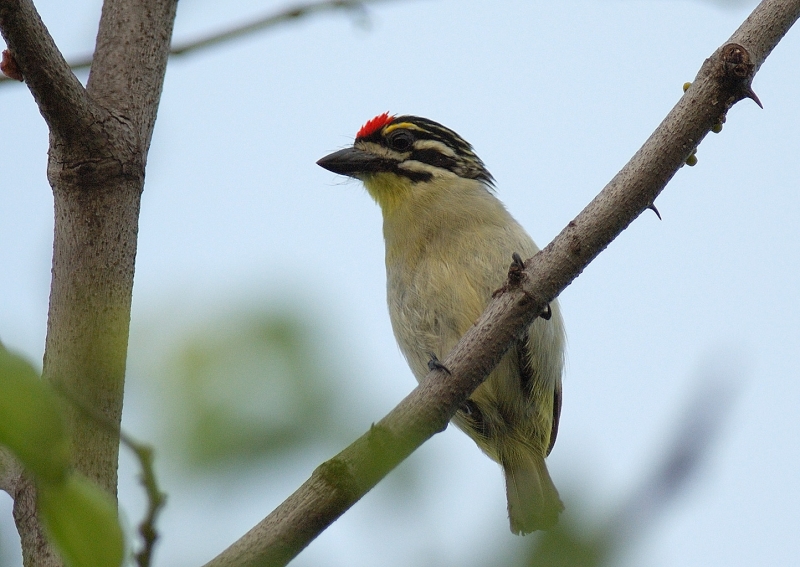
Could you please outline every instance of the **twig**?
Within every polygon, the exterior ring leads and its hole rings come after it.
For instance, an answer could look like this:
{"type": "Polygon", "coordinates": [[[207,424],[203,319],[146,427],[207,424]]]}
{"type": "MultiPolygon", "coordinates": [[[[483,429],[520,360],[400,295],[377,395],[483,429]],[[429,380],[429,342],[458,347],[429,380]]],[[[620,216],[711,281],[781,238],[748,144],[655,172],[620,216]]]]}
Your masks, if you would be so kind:
{"type": "Polygon", "coordinates": [[[181,55],[241,37],[283,23],[299,19],[316,13],[339,10],[348,10],[359,13],[362,18],[366,15],[366,4],[381,2],[387,0],[325,0],[320,2],[300,4],[257,19],[249,23],[239,25],[223,31],[218,31],[201,38],[173,46],[171,50],[171,55],[181,55]]]}
{"type": "Polygon", "coordinates": [[[140,463],[141,471],[140,481],[145,488],[148,500],[148,511],[139,526],[139,532],[143,540],[142,548],[135,556],[139,567],[147,567],[151,564],[153,548],[158,536],[155,526],[158,516],[166,503],[166,494],[160,491],[154,471],[153,462],[154,456],[152,447],[147,445],[134,442],[131,438],[124,434],[120,437],[126,445],[135,453],[140,463]]]}
{"type": "Polygon", "coordinates": [[[154,452],[151,446],[138,442],[125,432],[111,420],[101,413],[89,406],[76,396],[62,387],[56,385],[55,390],[88,418],[100,425],[107,430],[119,436],[121,443],[130,449],[134,454],[139,462],[141,470],[139,478],[140,482],[145,489],[148,501],[148,510],[138,529],[143,541],[142,548],[135,555],[139,567],[150,567],[155,542],[159,538],[155,525],[159,514],[166,503],[166,494],[159,489],[153,465],[154,459],[154,452]]]}
{"type": "MultiPolygon", "coordinates": [[[[258,18],[250,22],[212,33],[200,38],[175,45],[170,49],[170,56],[177,56],[184,55],[213,46],[285,23],[318,13],[340,10],[347,10],[358,13],[362,18],[367,15],[366,5],[388,0],[322,0],[324,1],[301,4],[258,18]]],[[[87,55],[70,61],[69,65],[73,71],[89,69],[92,63],[92,55],[87,55]]],[[[0,76],[0,84],[14,80],[10,77],[0,76]]]]}

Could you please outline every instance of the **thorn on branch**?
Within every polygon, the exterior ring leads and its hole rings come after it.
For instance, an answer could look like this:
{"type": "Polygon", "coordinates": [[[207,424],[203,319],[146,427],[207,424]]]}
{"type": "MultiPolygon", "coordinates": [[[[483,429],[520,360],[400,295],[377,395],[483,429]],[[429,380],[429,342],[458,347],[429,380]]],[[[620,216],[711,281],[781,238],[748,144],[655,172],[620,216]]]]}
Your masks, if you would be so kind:
{"type": "Polygon", "coordinates": [[[525,264],[520,255],[516,251],[512,255],[512,263],[509,268],[508,274],[509,286],[514,287],[518,286],[522,281],[524,277],[525,264]]]}
{"type": "Polygon", "coordinates": [[[11,51],[7,49],[2,51],[2,59],[0,62],[0,71],[6,76],[11,79],[23,82],[24,78],[22,73],[11,51]]]}
{"type": "Polygon", "coordinates": [[[507,280],[502,286],[494,291],[492,295],[493,298],[511,289],[519,287],[524,277],[525,264],[520,255],[516,251],[512,255],[512,263],[509,268],[507,280]]]}
{"type": "Polygon", "coordinates": [[[444,372],[449,375],[451,375],[451,371],[439,360],[434,352],[428,352],[430,358],[428,362],[428,369],[431,371],[439,370],[444,372]]]}
{"type": "Polygon", "coordinates": [[[752,100],[763,110],[763,106],[760,100],[756,94],[753,90],[752,87],[749,87],[745,90],[744,95],[746,98],[750,98],[752,100]]]}
{"type": "Polygon", "coordinates": [[[647,208],[653,211],[657,216],[659,220],[662,220],[660,213],[656,207],[654,203],[650,203],[647,208]]]}

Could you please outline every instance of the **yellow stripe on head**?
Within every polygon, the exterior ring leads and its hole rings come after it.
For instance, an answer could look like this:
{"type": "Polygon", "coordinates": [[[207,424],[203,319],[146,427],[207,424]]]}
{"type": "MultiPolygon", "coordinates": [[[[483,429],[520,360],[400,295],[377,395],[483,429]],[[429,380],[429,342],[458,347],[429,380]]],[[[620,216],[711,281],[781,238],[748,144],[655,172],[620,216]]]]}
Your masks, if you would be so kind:
{"type": "Polygon", "coordinates": [[[410,122],[402,122],[388,125],[384,128],[383,133],[385,136],[396,129],[404,128],[405,129],[412,130],[429,133],[428,131],[414,123],[410,122]]]}

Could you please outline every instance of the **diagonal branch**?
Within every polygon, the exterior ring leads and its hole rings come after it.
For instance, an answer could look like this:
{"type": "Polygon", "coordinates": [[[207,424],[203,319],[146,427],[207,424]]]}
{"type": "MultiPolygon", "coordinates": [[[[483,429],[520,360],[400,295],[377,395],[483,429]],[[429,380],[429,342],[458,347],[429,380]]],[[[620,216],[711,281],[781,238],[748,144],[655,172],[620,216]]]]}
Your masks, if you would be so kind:
{"type": "Polygon", "coordinates": [[[90,122],[93,114],[90,102],[83,87],[70,69],[42,21],[31,0],[0,0],[0,31],[39,107],[40,111],[51,130],[62,133],[73,131],[90,122]]]}
{"type": "Polygon", "coordinates": [[[205,567],[279,566],[287,563],[400,462],[432,435],[444,429],[457,408],[493,369],[519,331],[531,322],[600,252],[651,204],[711,128],[721,120],[729,108],[744,97],[755,97],[750,87],[753,75],[800,14],[800,0],[764,0],[734,35],[703,64],[693,85],[638,152],[591,203],[541,252],[527,262],[524,274],[508,281],[497,293],[475,326],[469,330],[443,362],[449,372],[434,370],[397,407],[349,447],[316,469],[309,480],[255,527],[209,563],[205,567]]]}
{"type": "MultiPolygon", "coordinates": [[[[366,5],[387,1],[385,0],[322,0],[324,1],[299,4],[265,16],[260,17],[252,21],[241,24],[172,46],[169,56],[177,56],[184,55],[214,46],[242,37],[285,23],[298,20],[304,17],[326,12],[341,11],[349,11],[361,16],[366,15],[366,5]]],[[[89,55],[70,61],[69,66],[73,71],[89,69],[92,64],[92,56],[89,55]]],[[[0,75],[0,84],[13,78],[0,75]]]]}

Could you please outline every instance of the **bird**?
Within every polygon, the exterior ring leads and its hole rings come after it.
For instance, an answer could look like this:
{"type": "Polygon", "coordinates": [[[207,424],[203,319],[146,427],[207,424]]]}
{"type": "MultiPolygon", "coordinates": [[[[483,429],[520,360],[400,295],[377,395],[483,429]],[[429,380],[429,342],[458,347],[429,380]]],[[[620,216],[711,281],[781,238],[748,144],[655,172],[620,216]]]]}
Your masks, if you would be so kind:
{"type": "MultiPolygon", "coordinates": [[[[332,172],[360,180],[382,210],[388,308],[395,339],[418,382],[440,363],[481,314],[506,277],[510,262],[534,256],[540,249],[495,195],[495,180],[467,141],[450,129],[430,119],[409,115],[391,115],[387,112],[368,120],[357,132],[353,145],[322,157],[316,164],[332,172]]],[[[500,464],[504,470],[510,529],[515,535],[553,528],[564,507],[544,461],[555,444],[561,411],[565,332],[557,300],[550,304],[548,320],[538,316],[518,337],[489,376],[457,410],[452,420],[491,458],[500,464]]]]}

